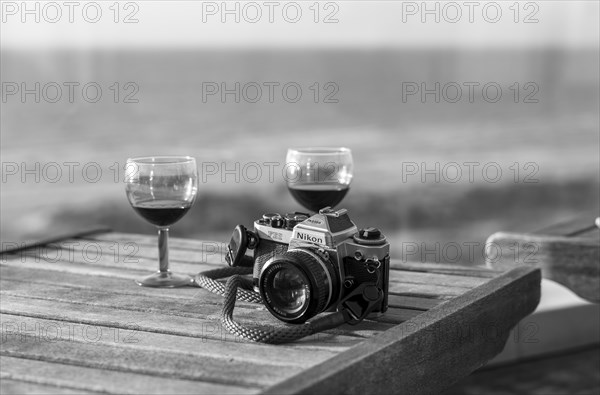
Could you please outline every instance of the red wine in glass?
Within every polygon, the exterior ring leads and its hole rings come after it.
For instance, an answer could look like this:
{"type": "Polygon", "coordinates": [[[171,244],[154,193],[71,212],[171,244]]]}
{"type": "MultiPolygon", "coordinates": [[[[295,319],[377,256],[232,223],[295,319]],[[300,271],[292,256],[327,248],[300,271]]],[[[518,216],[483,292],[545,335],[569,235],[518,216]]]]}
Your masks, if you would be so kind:
{"type": "Polygon", "coordinates": [[[304,207],[314,212],[318,212],[321,208],[328,207],[334,207],[342,201],[349,189],[349,185],[330,183],[317,183],[313,184],[289,184],[288,188],[292,196],[304,207]]]}
{"type": "Polygon", "coordinates": [[[153,225],[160,227],[164,227],[172,225],[182,218],[192,206],[190,202],[179,200],[161,200],[159,201],[150,200],[139,202],[134,204],[133,207],[137,213],[153,225]]]}
{"type": "Polygon", "coordinates": [[[339,204],[347,194],[353,175],[353,162],[351,150],[343,147],[311,147],[307,148],[290,148],[287,153],[286,160],[286,178],[288,189],[296,201],[312,212],[317,212],[321,209],[327,207],[333,208],[339,204]]]}

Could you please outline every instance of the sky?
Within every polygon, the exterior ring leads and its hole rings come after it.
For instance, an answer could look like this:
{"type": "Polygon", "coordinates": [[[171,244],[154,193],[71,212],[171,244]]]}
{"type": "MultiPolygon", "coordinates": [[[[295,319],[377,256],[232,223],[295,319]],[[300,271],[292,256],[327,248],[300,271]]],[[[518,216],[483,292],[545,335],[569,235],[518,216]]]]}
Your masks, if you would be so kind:
{"type": "Polygon", "coordinates": [[[123,47],[130,48],[198,47],[239,48],[307,47],[311,48],[438,47],[539,47],[549,46],[597,48],[599,44],[599,1],[593,1],[426,1],[242,1],[122,1],[118,3],[113,1],[85,1],[1,1],[1,43],[2,49],[123,47]]]}

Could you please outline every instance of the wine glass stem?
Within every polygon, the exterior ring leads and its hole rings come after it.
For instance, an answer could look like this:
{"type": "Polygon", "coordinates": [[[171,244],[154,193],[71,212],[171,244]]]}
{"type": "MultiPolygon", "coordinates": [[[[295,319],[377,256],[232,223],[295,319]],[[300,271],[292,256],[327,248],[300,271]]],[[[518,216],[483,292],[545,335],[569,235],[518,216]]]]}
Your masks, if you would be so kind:
{"type": "Polygon", "coordinates": [[[168,234],[169,228],[158,228],[158,237],[159,259],[159,272],[168,272],[169,268],[168,249],[168,234]]]}

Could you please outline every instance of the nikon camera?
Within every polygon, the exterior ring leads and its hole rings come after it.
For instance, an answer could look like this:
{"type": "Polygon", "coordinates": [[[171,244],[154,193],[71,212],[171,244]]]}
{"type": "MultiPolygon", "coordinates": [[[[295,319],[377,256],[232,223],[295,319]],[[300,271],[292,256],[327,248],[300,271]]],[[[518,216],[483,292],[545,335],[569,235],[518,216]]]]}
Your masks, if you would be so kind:
{"type": "Polygon", "coordinates": [[[269,311],[280,320],[291,323],[302,323],[323,311],[335,311],[339,303],[365,283],[376,286],[384,295],[370,312],[386,312],[388,304],[389,260],[389,244],[383,234],[376,228],[357,229],[345,209],[335,211],[327,207],[312,216],[301,213],[285,214],[266,214],[254,222],[254,232],[250,232],[240,225],[234,231],[226,258],[231,266],[253,266],[253,284],[269,311]],[[247,248],[254,250],[252,259],[244,255],[247,248]]]}

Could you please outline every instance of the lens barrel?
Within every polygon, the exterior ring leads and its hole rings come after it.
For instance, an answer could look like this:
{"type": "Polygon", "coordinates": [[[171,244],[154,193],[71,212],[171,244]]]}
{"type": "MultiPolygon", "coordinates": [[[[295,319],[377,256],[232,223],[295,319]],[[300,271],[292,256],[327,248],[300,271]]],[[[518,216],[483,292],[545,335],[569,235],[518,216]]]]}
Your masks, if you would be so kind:
{"type": "Polygon", "coordinates": [[[267,308],[276,318],[289,323],[302,323],[325,310],[339,291],[339,279],[334,267],[330,262],[319,254],[307,248],[298,248],[289,250],[283,254],[272,259],[265,263],[260,275],[258,287],[262,298],[267,308]]]}

